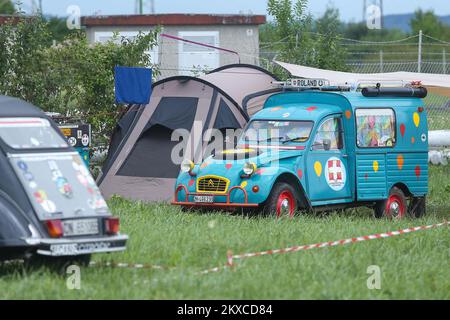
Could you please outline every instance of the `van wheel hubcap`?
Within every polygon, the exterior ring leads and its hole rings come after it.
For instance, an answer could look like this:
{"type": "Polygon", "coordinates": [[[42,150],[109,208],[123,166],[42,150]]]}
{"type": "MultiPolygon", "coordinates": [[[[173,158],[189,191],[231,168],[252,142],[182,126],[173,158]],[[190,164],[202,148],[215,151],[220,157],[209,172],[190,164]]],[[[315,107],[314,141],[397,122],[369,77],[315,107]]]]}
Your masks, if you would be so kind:
{"type": "Polygon", "coordinates": [[[405,212],[405,206],[401,198],[397,195],[390,195],[388,199],[386,207],[386,215],[390,218],[401,218],[404,216],[405,212]]]}
{"type": "Polygon", "coordinates": [[[293,196],[291,192],[286,190],[282,192],[279,196],[277,203],[277,208],[276,213],[278,218],[279,217],[287,215],[291,217],[293,217],[295,210],[295,201],[293,196]]]}

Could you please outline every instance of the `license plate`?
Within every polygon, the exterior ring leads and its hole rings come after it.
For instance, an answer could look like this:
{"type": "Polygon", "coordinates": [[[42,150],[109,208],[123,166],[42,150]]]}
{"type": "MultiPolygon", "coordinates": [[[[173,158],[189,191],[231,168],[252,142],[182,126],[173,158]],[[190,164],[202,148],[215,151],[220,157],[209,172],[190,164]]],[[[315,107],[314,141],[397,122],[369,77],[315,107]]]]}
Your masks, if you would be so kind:
{"type": "Polygon", "coordinates": [[[54,256],[66,256],[82,254],[86,254],[100,251],[102,252],[110,248],[111,244],[108,242],[95,242],[91,243],[82,243],[58,244],[50,246],[50,250],[54,256]]]}
{"type": "Polygon", "coordinates": [[[213,203],[214,201],[214,196],[194,196],[194,202],[199,203],[213,203]]]}
{"type": "Polygon", "coordinates": [[[63,224],[64,236],[69,236],[88,235],[97,234],[99,233],[98,220],[99,219],[82,219],[80,220],[75,220],[63,221],[63,224]]]}
{"type": "Polygon", "coordinates": [[[61,244],[59,245],[53,245],[51,246],[51,250],[54,255],[61,256],[73,255],[78,254],[77,244],[61,244]]]}

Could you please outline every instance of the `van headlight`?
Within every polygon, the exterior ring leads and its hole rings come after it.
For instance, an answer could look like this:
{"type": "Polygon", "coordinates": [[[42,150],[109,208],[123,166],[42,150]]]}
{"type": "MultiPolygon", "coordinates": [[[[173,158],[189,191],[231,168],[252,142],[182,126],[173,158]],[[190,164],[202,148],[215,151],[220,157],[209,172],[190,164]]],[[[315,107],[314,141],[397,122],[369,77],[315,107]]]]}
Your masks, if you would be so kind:
{"type": "Polygon", "coordinates": [[[184,159],[181,164],[181,171],[187,173],[191,172],[194,168],[195,165],[194,164],[191,160],[188,159],[184,159]]]}
{"type": "Polygon", "coordinates": [[[246,162],[243,167],[243,171],[245,174],[250,176],[251,175],[256,171],[257,167],[255,163],[251,162],[246,162]]]}

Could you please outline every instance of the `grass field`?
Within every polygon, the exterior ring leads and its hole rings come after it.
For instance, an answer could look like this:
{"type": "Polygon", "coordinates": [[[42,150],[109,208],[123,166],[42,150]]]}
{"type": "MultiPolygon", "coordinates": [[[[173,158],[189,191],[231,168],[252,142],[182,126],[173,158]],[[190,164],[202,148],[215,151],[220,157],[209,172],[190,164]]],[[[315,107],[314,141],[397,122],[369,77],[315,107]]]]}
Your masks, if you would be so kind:
{"type": "Polygon", "coordinates": [[[344,246],[271,256],[260,257],[239,261],[234,269],[200,276],[195,272],[225,264],[227,250],[232,249],[234,253],[246,252],[333,240],[420,225],[441,222],[450,216],[450,167],[431,167],[430,190],[427,216],[418,220],[410,219],[399,221],[375,220],[367,209],[349,210],[324,216],[301,215],[293,219],[250,218],[219,213],[183,213],[177,208],[166,205],[148,205],[115,199],[110,202],[111,210],[122,219],[122,230],[131,236],[127,252],[123,253],[93,256],[95,261],[108,261],[157,264],[174,268],[167,270],[120,269],[107,267],[81,268],[81,290],[67,290],[65,277],[45,269],[26,271],[19,265],[0,266],[0,298],[8,299],[242,299],[450,299],[450,239],[448,226],[392,238],[375,240],[344,246]],[[366,283],[368,278],[367,269],[371,264],[381,267],[381,290],[368,290],[366,283]]]}

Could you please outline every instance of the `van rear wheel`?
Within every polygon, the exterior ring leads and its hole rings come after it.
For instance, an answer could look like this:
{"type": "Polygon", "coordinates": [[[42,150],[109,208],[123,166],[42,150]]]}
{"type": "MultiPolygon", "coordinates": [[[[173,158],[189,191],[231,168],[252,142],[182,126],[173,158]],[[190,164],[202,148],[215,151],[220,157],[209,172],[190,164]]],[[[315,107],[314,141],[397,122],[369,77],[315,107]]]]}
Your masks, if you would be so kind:
{"type": "Polygon", "coordinates": [[[426,198],[425,196],[423,197],[415,197],[411,198],[410,204],[408,210],[410,216],[414,218],[419,218],[425,215],[426,213],[426,198]]]}
{"type": "Polygon", "coordinates": [[[298,198],[296,194],[295,190],[289,183],[279,182],[274,185],[263,209],[263,213],[271,215],[276,215],[277,218],[285,216],[293,217],[295,212],[298,208],[298,198]]]}
{"type": "Polygon", "coordinates": [[[381,218],[385,217],[391,219],[399,219],[404,218],[408,211],[407,200],[402,190],[394,186],[390,191],[387,199],[377,202],[374,209],[374,213],[376,218],[381,218]]]}

